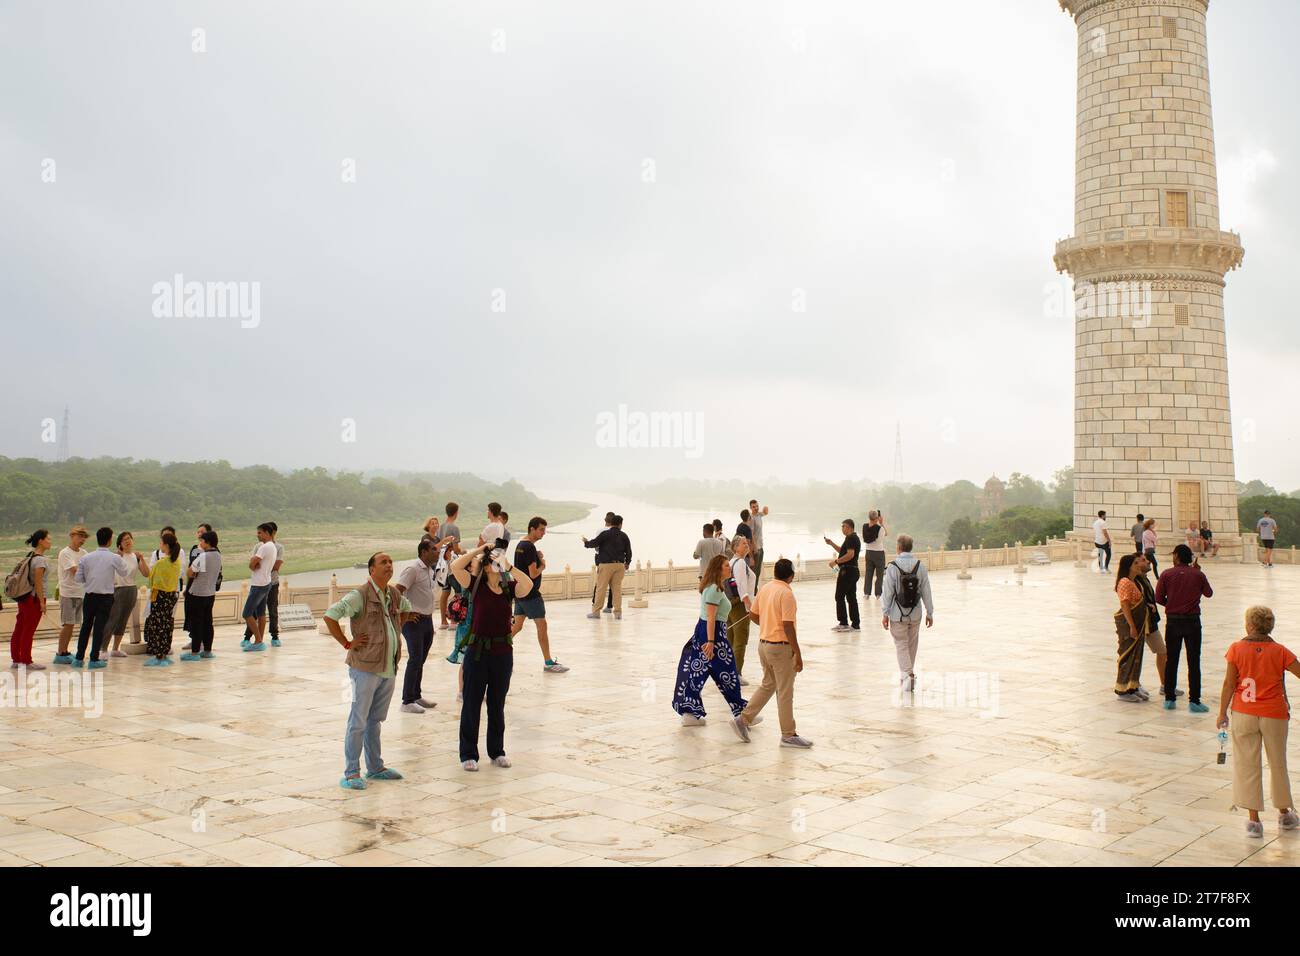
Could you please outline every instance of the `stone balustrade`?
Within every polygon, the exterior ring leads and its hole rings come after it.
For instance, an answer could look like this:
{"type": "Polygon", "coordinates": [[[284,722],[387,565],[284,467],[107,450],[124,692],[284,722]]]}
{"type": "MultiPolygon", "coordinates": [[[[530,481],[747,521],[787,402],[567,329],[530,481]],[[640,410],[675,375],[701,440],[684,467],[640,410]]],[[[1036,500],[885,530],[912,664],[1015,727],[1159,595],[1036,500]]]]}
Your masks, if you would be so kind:
{"type": "MultiPolygon", "coordinates": [[[[980,568],[1006,567],[1030,575],[1034,564],[1067,561],[1086,566],[1095,561],[1090,532],[1074,532],[1036,546],[1010,542],[999,548],[965,548],[957,550],[924,550],[914,552],[931,571],[957,570],[962,580],[977,576],[980,568]]],[[[655,593],[697,589],[698,563],[692,559],[679,564],[671,560],[661,564],[638,561],[623,581],[623,594],[650,603],[655,593]]],[[[590,600],[596,581],[594,566],[576,571],[567,564],[562,572],[546,572],[540,589],[545,600],[590,600]]],[[[329,586],[293,587],[282,581],[280,587],[280,605],[306,604],[318,619],[339,597],[363,583],[364,578],[340,583],[336,578],[329,586]]],[[[247,595],[248,583],[243,581],[238,588],[219,591],[214,604],[214,622],[218,625],[237,624],[247,595]]],[[[1222,536],[1221,560],[1258,561],[1257,535],[1245,532],[1239,536],[1222,536]]],[[[828,565],[829,557],[807,560],[795,554],[796,580],[829,580],[836,574],[828,565]]],[[[59,612],[57,602],[51,599],[47,615],[36,635],[38,639],[57,637],[59,612]]],[[[17,608],[9,601],[0,613],[0,634],[12,634],[17,608]]],[[[1274,551],[1275,564],[1300,564],[1295,546],[1274,551]]],[[[175,646],[186,639],[179,629],[183,621],[183,603],[177,602],[175,646]]],[[[774,560],[765,562],[760,583],[771,580],[774,560]]],[[[1166,534],[1164,543],[1169,550],[1183,539],[1166,534]]],[[[148,589],[141,587],[140,605],[142,616],[148,589]]],[[[1124,551],[1116,547],[1113,561],[1124,551]]],[[[887,552],[887,560],[892,560],[893,552],[887,552]]]]}

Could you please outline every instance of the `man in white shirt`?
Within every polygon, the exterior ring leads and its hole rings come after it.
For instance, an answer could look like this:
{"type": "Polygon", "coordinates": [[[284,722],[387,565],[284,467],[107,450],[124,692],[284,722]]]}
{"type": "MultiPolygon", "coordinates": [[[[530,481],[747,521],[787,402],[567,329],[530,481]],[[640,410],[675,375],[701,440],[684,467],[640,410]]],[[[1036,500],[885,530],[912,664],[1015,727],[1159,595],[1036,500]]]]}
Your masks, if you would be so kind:
{"type": "Polygon", "coordinates": [[[276,563],[277,553],[273,539],[274,531],[270,523],[262,523],[256,530],[258,545],[248,564],[252,572],[249,591],[243,612],[243,616],[254,640],[245,639],[241,644],[244,651],[265,651],[264,638],[266,620],[266,607],[272,585],[272,574],[276,563]]]}
{"type": "Polygon", "coordinates": [[[78,523],[69,532],[70,545],[59,552],[57,563],[60,604],[60,630],[58,640],[58,653],[52,660],[57,664],[71,664],[73,660],[69,647],[74,627],[80,625],[83,619],[84,585],[76,582],[76,575],[79,563],[87,554],[83,547],[89,536],[88,528],[78,523]]]}
{"type": "Polygon", "coordinates": [[[1106,517],[1106,512],[1102,509],[1093,525],[1095,546],[1098,552],[1098,560],[1099,570],[1102,574],[1108,571],[1112,553],[1111,542],[1106,517]]]}
{"type": "MultiPolygon", "coordinates": [[[[278,540],[278,524],[273,521],[265,523],[271,529],[272,541],[276,550],[276,558],[271,573],[271,588],[267,595],[266,614],[272,647],[280,647],[278,608],[280,585],[279,576],[284,557],[284,547],[278,540]]],[[[248,643],[254,634],[247,624],[243,640],[248,643]]]]}
{"type": "Polygon", "coordinates": [[[505,526],[502,517],[502,506],[496,502],[490,502],[487,507],[487,515],[488,523],[483,530],[479,538],[479,545],[487,544],[491,549],[497,540],[505,537],[505,526]]]}
{"type": "Polygon", "coordinates": [[[408,713],[421,714],[437,706],[435,702],[422,697],[422,672],[434,638],[434,623],[432,615],[436,607],[437,597],[434,575],[434,567],[440,549],[432,539],[420,540],[417,550],[417,560],[403,569],[398,576],[396,588],[410,604],[411,613],[401,626],[401,633],[407,644],[408,654],[403,684],[401,711],[408,713]]]}

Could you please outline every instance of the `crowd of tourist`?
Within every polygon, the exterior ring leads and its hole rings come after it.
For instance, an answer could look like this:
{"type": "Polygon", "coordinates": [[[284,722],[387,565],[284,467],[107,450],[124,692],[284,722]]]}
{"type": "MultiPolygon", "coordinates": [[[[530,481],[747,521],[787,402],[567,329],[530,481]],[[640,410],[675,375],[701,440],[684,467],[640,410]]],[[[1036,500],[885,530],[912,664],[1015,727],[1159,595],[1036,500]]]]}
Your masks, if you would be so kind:
{"type": "MultiPolygon", "coordinates": [[[[465,771],[478,770],[481,713],[487,705],[486,756],[495,767],[511,766],[505,751],[506,705],[514,666],[513,641],[530,620],[535,627],[544,673],[567,672],[552,652],[543,596],[545,517],[532,516],[511,557],[509,515],[496,501],[486,506],[486,525],[471,544],[461,537],[458,503],[425,522],[414,561],[395,574],[394,559],[382,551],[369,557],[367,583],[341,597],[324,614],[325,629],[345,650],[353,696],[345,733],[343,788],[365,789],[367,780],[401,779],[381,758],[381,729],[394,695],[403,642],[407,651],[400,710],[419,715],[438,706],[423,692],[423,673],[438,630],[456,629],[450,661],[460,665],[459,758],[465,771]]],[[[213,606],[224,576],[218,533],[205,522],[186,552],[172,526],[162,528],[152,552],[137,551],[132,533],[97,528],[93,550],[87,526],[76,524],[51,565],[51,533],[41,528],[26,540],[29,552],[6,580],[5,591],[19,606],[11,643],[12,668],[46,669],[33,659],[33,635],[46,615],[51,576],[57,581],[59,628],[54,663],[99,670],[118,657],[128,626],[147,653],[146,667],[171,666],[176,606],[181,603],[188,646],[180,661],[213,659],[213,606]],[[148,581],[141,628],[137,574],[148,581]]],[[[698,560],[699,613],[680,655],[671,706],[688,728],[707,722],[701,691],[711,679],[725,699],[736,736],[747,742],[769,699],[776,696],[781,746],[807,750],[813,743],[796,732],[793,684],[805,665],[798,637],[793,561],[780,558],[763,584],[763,523],[770,510],[752,499],[729,537],[720,518],[706,522],[692,556],[698,560]],[[743,693],[749,637],[756,627],[762,679],[750,700],[743,693]]],[[[1209,712],[1202,699],[1201,602],[1215,594],[1199,560],[1219,553],[1208,523],[1189,524],[1184,541],[1172,549],[1173,566],[1159,571],[1157,522],[1138,513],[1130,531],[1133,548],[1120,556],[1115,580],[1117,652],[1116,698],[1128,704],[1151,699],[1141,679],[1146,651],[1153,656],[1164,709],[1173,710],[1184,695],[1191,713],[1209,712]],[[1177,686],[1185,659],[1188,689],[1177,686]]],[[[1268,607],[1254,606],[1245,615],[1246,636],[1228,648],[1217,726],[1233,737],[1234,804],[1248,812],[1247,834],[1262,835],[1262,753],[1269,758],[1272,797],[1283,829],[1300,827],[1292,802],[1285,756],[1289,715],[1284,679],[1287,672],[1300,676],[1298,658],[1271,638],[1276,619],[1268,607]]],[[[895,643],[901,692],[914,693],[921,622],[933,626],[934,600],[929,571],[913,552],[911,536],[898,535],[894,560],[885,562],[885,518],[873,509],[859,534],[853,518],[843,519],[840,541],[825,538],[835,576],[835,633],[861,633],[857,585],[865,567],[864,601],[879,601],[880,621],[895,643]]],[[[278,613],[279,576],[285,556],[275,521],[258,524],[243,617],[245,653],[281,646],[278,613]]],[[[598,534],[581,542],[595,553],[596,572],[589,618],[622,620],[622,591],[633,553],[621,516],[609,511],[598,534]]],[[[1100,572],[1109,571],[1113,544],[1105,511],[1092,524],[1100,572]]],[[[1266,510],[1257,525],[1263,566],[1271,568],[1278,523],[1266,510]]]]}
{"type": "MultiPolygon", "coordinates": [[[[1174,711],[1185,692],[1177,687],[1181,661],[1186,657],[1188,711],[1206,714],[1210,709],[1202,700],[1201,649],[1202,645],[1201,600],[1213,598],[1214,591],[1199,562],[1202,556],[1216,557],[1220,548],[1206,522],[1189,523],[1184,541],[1172,548],[1173,565],[1160,573],[1156,559],[1157,537],[1155,520],[1138,513],[1131,532],[1135,547],[1120,558],[1115,585],[1120,607],[1113,616],[1118,639],[1115,697],[1125,703],[1142,703],[1151,699],[1141,682],[1145,650],[1153,653],[1164,709],[1174,711]],[[1165,633],[1161,636],[1162,608],[1165,633]]],[[[1269,758],[1272,797],[1282,829],[1300,829],[1300,818],[1293,807],[1286,761],[1289,705],[1285,690],[1285,673],[1300,674],[1296,656],[1271,638],[1276,617],[1269,607],[1251,606],[1245,613],[1245,637],[1228,647],[1217,725],[1223,732],[1232,731],[1234,806],[1247,810],[1247,835],[1255,838],[1264,835],[1259,815],[1264,808],[1261,751],[1269,758]]],[[[1267,510],[1257,523],[1262,565],[1271,569],[1278,524],[1267,510]]],[[[1100,570],[1109,568],[1110,542],[1106,511],[1100,511],[1093,526],[1100,570]]]]}

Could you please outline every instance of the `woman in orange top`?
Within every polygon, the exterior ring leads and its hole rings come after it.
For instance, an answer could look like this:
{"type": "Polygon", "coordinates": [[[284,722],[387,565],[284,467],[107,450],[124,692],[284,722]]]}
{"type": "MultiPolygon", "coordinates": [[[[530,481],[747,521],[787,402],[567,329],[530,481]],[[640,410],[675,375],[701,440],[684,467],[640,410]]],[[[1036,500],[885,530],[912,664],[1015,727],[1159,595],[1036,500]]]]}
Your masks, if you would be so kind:
{"type": "Polygon", "coordinates": [[[1221,730],[1229,726],[1227,711],[1229,700],[1232,708],[1234,805],[1248,810],[1247,836],[1259,838],[1264,834],[1259,814],[1264,807],[1261,758],[1261,742],[1269,761],[1272,800],[1279,812],[1279,829],[1295,829],[1300,826],[1300,818],[1294,810],[1286,762],[1286,751],[1289,721],[1289,705],[1284,684],[1286,671],[1300,678],[1300,665],[1295,654],[1271,639],[1276,617],[1268,607],[1252,606],[1246,612],[1246,637],[1232,644],[1226,653],[1227,667],[1222,691],[1218,725],[1221,730]]]}
{"type": "Polygon", "coordinates": [[[1142,702],[1149,698],[1140,687],[1144,642],[1150,626],[1150,617],[1144,595],[1135,578],[1145,570],[1145,562],[1139,562],[1140,554],[1125,554],[1120,560],[1115,589],[1121,605],[1113,617],[1118,639],[1117,660],[1117,678],[1114,690],[1118,700],[1129,702],[1142,702]]]}

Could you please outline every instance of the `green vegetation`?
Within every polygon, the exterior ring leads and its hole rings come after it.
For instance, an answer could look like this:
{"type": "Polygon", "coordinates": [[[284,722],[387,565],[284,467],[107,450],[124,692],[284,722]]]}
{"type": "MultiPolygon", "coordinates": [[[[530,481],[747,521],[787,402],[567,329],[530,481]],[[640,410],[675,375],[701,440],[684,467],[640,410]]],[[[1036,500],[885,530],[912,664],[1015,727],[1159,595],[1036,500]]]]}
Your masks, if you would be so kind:
{"type": "Polygon", "coordinates": [[[1053,509],[1023,506],[1003,510],[997,517],[982,522],[960,517],[950,526],[946,547],[953,550],[966,546],[977,548],[999,548],[1008,543],[1041,544],[1049,537],[1061,537],[1072,528],[1072,516],[1053,509]]]}
{"type": "MultiPolygon", "coordinates": [[[[587,515],[589,506],[580,502],[543,501],[513,480],[497,485],[467,474],[404,474],[366,479],[360,474],[313,468],[285,474],[264,466],[235,468],[227,462],[170,463],[104,458],[53,463],[0,457],[0,567],[10,568],[22,552],[22,539],[40,526],[50,529],[57,549],[66,545],[66,529],[75,522],[135,531],[139,549],[155,548],[158,529],[167,523],[178,528],[181,542],[187,547],[199,522],[209,522],[218,529],[223,554],[240,555],[250,552],[257,523],[275,520],[288,547],[284,573],[324,569],[363,561],[376,550],[392,550],[397,558],[413,554],[427,516],[443,517],[444,503],[454,500],[461,505],[463,530],[475,529],[488,501],[501,501],[512,514],[511,526],[522,527],[533,514],[543,513],[554,525],[587,515]]],[[[229,557],[228,581],[247,577],[248,569],[229,557]]]]}

